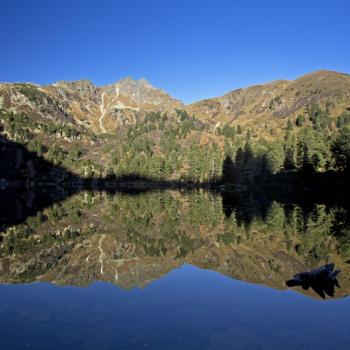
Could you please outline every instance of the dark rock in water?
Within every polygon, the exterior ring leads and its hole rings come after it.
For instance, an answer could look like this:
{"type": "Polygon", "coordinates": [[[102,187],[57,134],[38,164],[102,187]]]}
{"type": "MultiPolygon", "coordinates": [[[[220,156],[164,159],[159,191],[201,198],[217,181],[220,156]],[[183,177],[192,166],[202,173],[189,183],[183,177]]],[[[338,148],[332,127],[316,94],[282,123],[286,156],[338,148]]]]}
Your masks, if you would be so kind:
{"type": "Polygon", "coordinates": [[[302,272],[295,275],[289,280],[285,282],[288,287],[301,286],[304,290],[308,290],[311,287],[317,294],[323,298],[327,295],[334,298],[335,286],[340,287],[336,277],[341,270],[334,270],[334,265],[332,262],[331,264],[327,264],[316,269],[306,272],[302,272]]]}

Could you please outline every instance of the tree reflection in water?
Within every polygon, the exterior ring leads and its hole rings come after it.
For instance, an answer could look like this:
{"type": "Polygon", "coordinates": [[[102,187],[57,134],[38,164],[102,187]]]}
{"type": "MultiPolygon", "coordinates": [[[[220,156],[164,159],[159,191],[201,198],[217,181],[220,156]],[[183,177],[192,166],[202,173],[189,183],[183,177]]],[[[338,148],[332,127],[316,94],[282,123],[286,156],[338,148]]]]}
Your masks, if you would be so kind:
{"type": "MultiPolygon", "coordinates": [[[[185,263],[220,272],[232,278],[262,284],[279,289],[285,288],[284,282],[297,272],[310,270],[334,260],[342,271],[342,288],[336,296],[345,295],[350,289],[346,278],[349,270],[350,246],[349,211],[345,207],[322,204],[306,204],[271,200],[264,198],[257,199],[250,195],[241,195],[200,190],[184,191],[162,191],[158,190],[135,194],[82,191],[71,196],[57,195],[62,200],[46,206],[42,199],[46,196],[41,193],[32,193],[13,202],[8,198],[9,208],[15,202],[16,216],[2,215],[1,221],[3,228],[0,234],[0,282],[26,282],[42,280],[63,284],[88,285],[97,280],[107,281],[128,288],[145,285],[185,263]]],[[[322,290],[329,295],[334,293],[330,285],[320,289],[316,285],[315,290],[322,290]]]]}

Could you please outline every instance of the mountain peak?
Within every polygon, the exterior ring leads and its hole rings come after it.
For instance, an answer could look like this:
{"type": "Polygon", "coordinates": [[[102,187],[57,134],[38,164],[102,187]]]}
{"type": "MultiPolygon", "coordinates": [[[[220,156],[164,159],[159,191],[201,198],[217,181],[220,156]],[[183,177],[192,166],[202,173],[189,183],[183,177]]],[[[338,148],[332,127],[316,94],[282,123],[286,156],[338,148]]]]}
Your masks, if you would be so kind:
{"type": "Polygon", "coordinates": [[[348,77],[349,75],[350,74],[335,71],[323,69],[320,69],[306,74],[302,76],[297,79],[296,80],[304,78],[312,78],[312,77],[316,78],[320,78],[339,77],[348,77]]]}
{"type": "Polygon", "coordinates": [[[127,77],[120,80],[113,84],[101,87],[102,91],[103,91],[109,94],[114,94],[127,96],[133,100],[137,105],[141,104],[149,104],[158,105],[164,103],[166,100],[166,103],[171,102],[179,102],[171,97],[170,95],[161,89],[154,87],[149,81],[144,78],[141,78],[137,80],[130,77],[127,77]]]}
{"type": "Polygon", "coordinates": [[[113,85],[125,86],[129,86],[135,88],[140,87],[147,88],[156,89],[149,81],[142,77],[143,78],[138,79],[138,80],[131,77],[126,77],[118,81],[114,84],[113,85]]]}

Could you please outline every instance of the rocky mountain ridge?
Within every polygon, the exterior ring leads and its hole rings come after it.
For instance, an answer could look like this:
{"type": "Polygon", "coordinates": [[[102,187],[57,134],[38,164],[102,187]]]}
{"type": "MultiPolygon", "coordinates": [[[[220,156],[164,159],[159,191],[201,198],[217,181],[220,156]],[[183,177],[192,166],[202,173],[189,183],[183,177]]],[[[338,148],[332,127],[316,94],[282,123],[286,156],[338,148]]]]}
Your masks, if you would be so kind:
{"type": "Polygon", "coordinates": [[[350,109],[350,75],[336,72],[321,70],[303,76],[293,81],[281,80],[231,91],[222,96],[203,100],[189,105],[185,105],[162,90],[156,88],[144,79],[135,80],[131,78],[126,78],[110,85],[98,87],[88,80],[70,81],[59,81],[51,85],[43,86],[26,83],[0,83],[0,108],[23,112],[39,118],[49,118],[59,122],[79,124],[96,133],[112,133],[124,126],[133,125],[151,111],[172,114],[178,109],[185,110],[190,114],[213,126],[217,124],[224,125],[246,124],[256,127],[270,121],[294,117],[300,113],[305,113],[310,106],[317,104],[328,110],[331,115],[338,115],[345,109],[350,109]]]}
{"type": "Polygon", "coordinates": [[[284,80],[278,80],[265,84],[252,86],[247,88],[234,90],[220,97],[203,100],[187,106],[188,113],[196,115],[199,118],[207,120],[215,119],[223,124],[229,123],[230,124],[237,122],[244,124],[251,123],[263,118],[266,120],[280,118],[285,118],[294,117],[300,113],[304,114],[308,107],[317,104],[324,108],[327,108],[331,114],[337,114],[343,109],[350,109],[350,75],[336,72],[321,70],[303,76],[295,80],[290,81],[284,80]]]}
{"type": "Polygon", "coordinates": [[[0,84],[0,108],[25,113],[37,118],[49,118],[58,122],[82,125],[96,133],[112,132],[123,126],[133,124],[147,113],[151,111],[162,112],[170,112],[178,108],[183,108],[183,103],[174,99],[165,92],[154,87],[144,79],[136,80],[129,78],[125,78],[113,84],[97,88],[90,80],[68,81],[59,81],[51,85],[45,86],[25,83],[6,83],[0,84]]]}

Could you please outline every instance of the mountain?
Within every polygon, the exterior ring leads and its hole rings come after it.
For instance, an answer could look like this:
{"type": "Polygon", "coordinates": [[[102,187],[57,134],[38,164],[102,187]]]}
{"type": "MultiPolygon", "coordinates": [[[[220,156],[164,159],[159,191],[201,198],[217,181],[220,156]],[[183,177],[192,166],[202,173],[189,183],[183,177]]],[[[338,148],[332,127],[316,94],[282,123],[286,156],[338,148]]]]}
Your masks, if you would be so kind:
{"type": "Polygon", "coordinates": [[[250,125],[257,127],[256,122],[294,117],[300,113],[304,114],[305,110],[312,105],[317,104],[324,108],[326,108],[334,115],[339,114],[343,109],[350,108],[350,75],[331,71],[321,70],[306,75],[292,81],[282,80],[274,81],[266,84],[258,85],[232,91],[220,97],[203,100],[187,106],[187,111],[199,118],[211,122],[219,122],[222,124],[233,124],[238,123],[250,125]]]}
{"type": "Polygon", "coordinates": [[[152,111],[159,112],[167,112],[172,111],[176,108],[182,108],[183,104],[179,101],[174,99],[168,94],[161,90],[154,87],[145,79],[135,80],[129,78],[125,78],[114,84],[99,88],[101,95],[99,126],[102,132],[106,132],[109,130],[114,130],[119,126],[134,124],[148,112],[152,111]]]}
{"type": "MultiPolygon", "coordinates": [[[[348,131],[342,128],[350,123],[350,75],[327,71],[317,71],[292,81],[282,80],[232,91],[220,97],[205,100],[189,105],[185,105],[165,92],[156,88],[144,79],[136,80],[126,78],[110,85],[97,87],[89,80],[72,81],[59,81],[51,85],[43,86],[27,83],[0,83],[0,132],[7,140],[18,142],[55,165],[61,165],[71,172],[81,176],[100,177],[107,173],[119,176],[135,174],[158,180],[170,179],[203,182],[221,178],[224,167],[231,169],[227,180],[237,182],[237,172],[250,183],[269,174],[289,170],[324,172],[328,170],[342,170],[349,167],[350,153],[347,147],[348,131]],[[226,157],[240,157],[245,149],[247,153],[237,169],[224,162],[226,157]]],[[[0,178],[7,178],[6,174],[0,174],[0,178]]]]}
{"type": "Polygon", "coordinates": [[[138,120],[143,118],[148,111],[161,112],[173,111],[177,108],[182,108],[183,104],[163,91],[154,87],[144,79],[136,80],[125,78],[113,84],[97,88],[90,80],[70,81],[59,81],[51,85],[43,86],[28,83],[0,84],[0,108],[12,110],[31,114],[34,118],[51,119],[59,122],[76,124],[81,125],[97,133],[113,132],[122,126],[133,124],[138,120]]]}
{"type": "Polygon", "coordinates": [[[51,118],[62,122],[79,124],[97,133],[114,132],[121,127],[135,124],[137,120],[142,120],[146,113],[152,111],[172,114],[177,109],[182,109],[211,125],[220,124],[233,124],[252,125],[259,127],[256,122],[296,117],[300,113],[304,113],[307,108],[315,104],[327,109],[334,115],[347,108],[350,109],[350,75],[331,71],[321,70],[306,75],[292,81],[280,80],[231,91],[220,97],[206,99],[186,106],[180,101],[175,99],[162,90],[156,88],[144,79],[135,80],[131,78],[126,78],[107,86],[97,87],[89,80],[71,81],[59,81],[51,85],[45,86],[25,83],[9,84],[11,83],[0,84],[0,108],[10,109],[29,113],[44,118],[51,118]]]}

